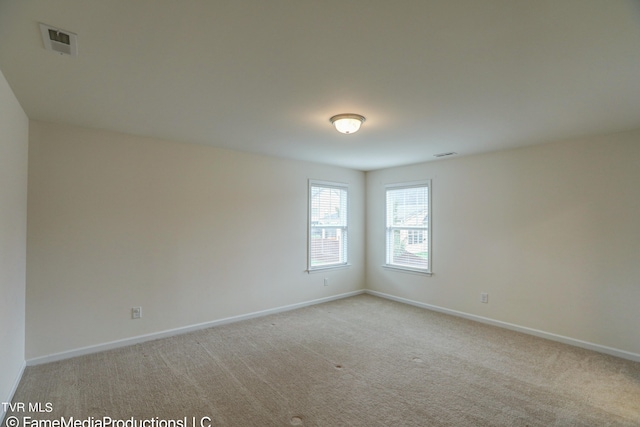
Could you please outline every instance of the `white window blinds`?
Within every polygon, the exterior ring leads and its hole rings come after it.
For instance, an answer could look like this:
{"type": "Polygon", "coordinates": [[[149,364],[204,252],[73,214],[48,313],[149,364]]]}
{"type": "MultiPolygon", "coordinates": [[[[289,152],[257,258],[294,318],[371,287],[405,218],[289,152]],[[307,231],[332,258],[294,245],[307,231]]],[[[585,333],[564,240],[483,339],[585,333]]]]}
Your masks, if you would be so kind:
{"type": "Polygon", "coordinates": [[[319,181],[309,181],[309,227],[308,270],[312,270],[339,266],[347,264],[348,220],[348,189],[346,184],[334,183],[319,181]]]}
{"type": "Polygon", "coordinates": [[[390,185],[386,187],[386,265],[390,267],[427,273],[431,273],[431,264],[430,189],[430,180],[421,182],[390,185]]]}

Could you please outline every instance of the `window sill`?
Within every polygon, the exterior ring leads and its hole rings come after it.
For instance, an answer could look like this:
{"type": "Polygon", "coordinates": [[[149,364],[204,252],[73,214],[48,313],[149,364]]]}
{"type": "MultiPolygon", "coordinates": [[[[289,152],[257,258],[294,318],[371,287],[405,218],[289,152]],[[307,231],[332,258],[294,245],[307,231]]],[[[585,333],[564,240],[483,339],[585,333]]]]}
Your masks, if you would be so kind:
{"type": "Polygon", "coordinates": [[[381,266],[385,269],[404,273],[406,273],[419,275],[426,276],[432,276],[433,274],[432,272],[423,270],[416,269],[412,269],[407,267],[402,267],[385,264],[381,266]]]}
{"type": "Polygon", "coordinates": [[[323,267],[319,267],[311,269],[307,269],[306,271],[309,275],[310,274],[321,272],[324,272],[328,270],[343,269],[348,268],[352,265],[350,264],[342,264],[338,265],[334,265],[323,267]]]}

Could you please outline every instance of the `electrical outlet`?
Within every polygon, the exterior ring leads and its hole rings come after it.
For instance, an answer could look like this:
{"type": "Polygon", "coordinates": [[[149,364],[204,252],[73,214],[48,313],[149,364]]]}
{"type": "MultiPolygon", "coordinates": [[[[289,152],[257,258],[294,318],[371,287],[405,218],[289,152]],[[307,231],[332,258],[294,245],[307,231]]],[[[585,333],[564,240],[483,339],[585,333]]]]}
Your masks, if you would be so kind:
{"type": "Polygon", "coordinates": [[[329,278],[324,278],[324,286],[328,286],[329,284],[329,278]]]}
{"type": "Polygon", "coordinates": [[[142,307],[134,307],[131,309],[131,313],[132,319],[139,319],[142,317],[141,308],[142,307]]]}
{"type": "Polygon", "coordinates": [[[480,296],[480,302],[483,303],[488,303],[488,293],[481,293],[480,296]]]}

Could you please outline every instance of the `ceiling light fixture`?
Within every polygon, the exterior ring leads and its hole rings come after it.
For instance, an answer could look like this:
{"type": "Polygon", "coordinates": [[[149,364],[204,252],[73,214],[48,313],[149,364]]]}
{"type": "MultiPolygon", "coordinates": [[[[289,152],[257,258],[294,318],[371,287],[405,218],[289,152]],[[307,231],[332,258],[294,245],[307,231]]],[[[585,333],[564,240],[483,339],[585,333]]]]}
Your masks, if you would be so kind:
{"type": "Polygon", "coordinates": [[[345,134],[349,134],[357,132],[360,128],[361,124],[365,121],[365,117],[361,115],[348,113],[350,114],[339,114],[334,116],[330,118],[330,122],[334,125],[337,131],[345,134]]]}

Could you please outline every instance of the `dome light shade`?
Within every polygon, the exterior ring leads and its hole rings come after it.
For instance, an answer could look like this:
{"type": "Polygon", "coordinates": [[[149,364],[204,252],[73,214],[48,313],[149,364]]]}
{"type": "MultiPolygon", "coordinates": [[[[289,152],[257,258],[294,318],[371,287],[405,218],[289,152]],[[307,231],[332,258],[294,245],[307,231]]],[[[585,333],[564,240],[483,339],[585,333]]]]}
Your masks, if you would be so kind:
{"type": "Polygon", "coordinates": [[[330,122],[334,125],[337,131],[345,134],[349,134],[357,132],[360,128],[361,124],[365,121],[365,117],[357,114],[342,114],[336,115],[330,118],[330,122]]]}

